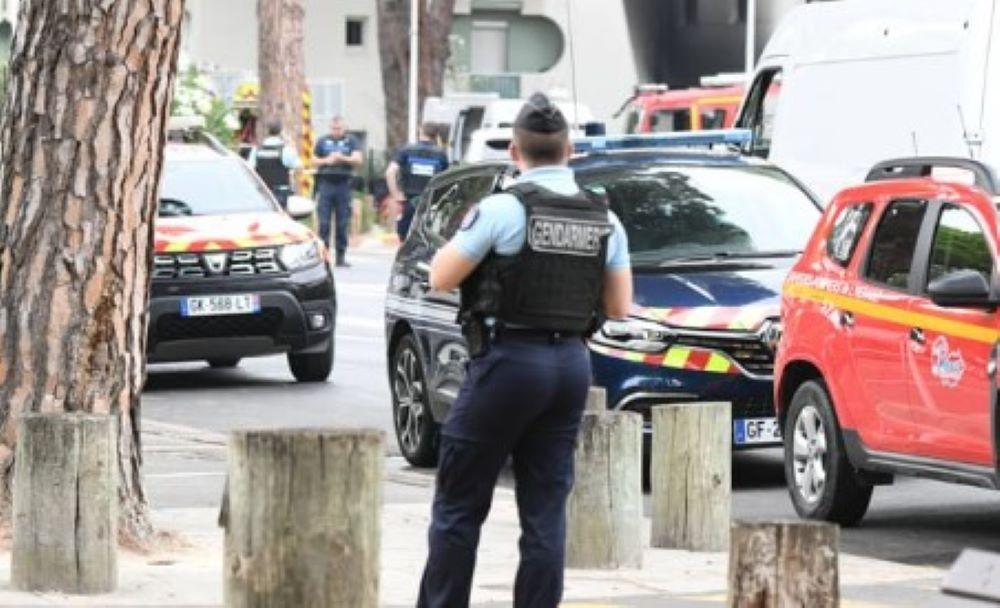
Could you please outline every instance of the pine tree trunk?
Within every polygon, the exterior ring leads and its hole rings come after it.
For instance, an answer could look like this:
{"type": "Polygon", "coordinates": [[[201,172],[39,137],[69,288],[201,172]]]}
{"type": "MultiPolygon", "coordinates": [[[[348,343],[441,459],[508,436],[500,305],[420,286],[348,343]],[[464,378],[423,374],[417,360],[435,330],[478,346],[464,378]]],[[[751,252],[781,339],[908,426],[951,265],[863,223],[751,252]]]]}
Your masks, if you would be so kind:
{"type": "Polygon", "coordinates": [[[304,74],[304,11],[302,0],[258,0],[258,25],[259,47],[258,65],[260,84],[260,110],[262,119],[258,124],[261,131],[258,136],[263,137],[268,123],[281,122],[287,141],[297,144],[301,141],[303,128],[302,109],[302,98],[307,86],[304,74]]]}
{"type": "MultiPolygon", "coordinates": [[[[386,113],[387,146],[391,150],[405,143],[407,139],[410,41],[410,0],[378,0],[379,42],[386,113]]],[[[419,39],[418,108],[422,108],[425,97],[442,95],[446,65],[450,54],[449,38],[452,28],[455,0],[435,0],[428,5],[427,0],[419,0],[421,4],[419,23],[419,39]]]]}
{"type": "Polygon", "coordinates": [[[151,531],[140,474],[140,394],[144,378],[148,314],[148,275],[153,243],[152,233],[161,171],[165,129],[175,75],[183,0],[22,0],[10,66],[10,79],[0,129],[0,235],[8,234],[0,253],[0,506],[9,516],[13,457],[18,416],[26,412],[76,411],[120,414],[120,456],[121,540],[143,543],[151,531]]]}

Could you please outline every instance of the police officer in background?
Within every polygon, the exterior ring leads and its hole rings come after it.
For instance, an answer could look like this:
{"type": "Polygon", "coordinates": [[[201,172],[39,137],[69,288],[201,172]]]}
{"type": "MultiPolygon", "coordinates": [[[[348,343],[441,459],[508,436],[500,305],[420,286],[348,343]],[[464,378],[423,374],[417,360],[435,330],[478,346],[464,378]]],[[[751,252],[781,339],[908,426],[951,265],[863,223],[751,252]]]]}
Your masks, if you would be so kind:
{"type": "Polygon", "coordinates": [[[421,126],[418,143],[404,146],[398,150],[388,167],[385,176],[392,198],[402,204],[402,210],[397,223],[397,233],[401,241],[405,240],[416,208],[416,200],[422,193],[433,176],[447,169],[449,164],[447,156],[443,149],[436,145],[434,128],[426,123],[421,126]]]}
{"type": "Polygon", "coordinates": [[[432,289],[445,292],[461,286],[460,317],[471,355],[467,377],[442,429],[437,482],[429,540],[429,555],[420,590],[419,608],[460,608],[468,604],[481,526],[488,513],[496,481],[508,458],[512,457],[521,527],[520,560],[514,591],[515,608],[555,608],[561,600],[563,585],[566,499],[573,483],[573,451],[591,377],[590,359],[583,339],[601,317],[624,318],[631,306],[632,286],[626,234],[617,218],[608,210],[606,201],[581,191],[567,162],[572,150],[565,117],[544,95],[535,94],[517,116],[510,155],[523,173],[506,192],[488,197],[468,213],[455,237],[434,257],[429,276],[432,289]]]}
{"type": "Polygon", "coordinates": [[[346,132],[346,126],[342,117],[338,116],[332,119],[329,134],[322,137],[316,142],[314,154],[317,167],[316,182],[319,196],[318,207],[320,237],[326,245],[330,245],[331,227],[331,215],[335,215],[336,227],[335,249],[337,266],[342,267],[350,266],[345,259],[352,213],[352,203],[351,188],[354,170],[364,162],[358,141],[346,132]]]}
{"type": "Polygon", "coordinates": [[[282,207],[286,209],[288,197],[292,194],[291,172],[301,168],[301,162],[294,146],[286,143],[282,137],[282,125],[278,122],[271,122],[267,127],[268,136],[260,145],[252,150],[249,156],[248,161],[275,196],[282,207]]]}

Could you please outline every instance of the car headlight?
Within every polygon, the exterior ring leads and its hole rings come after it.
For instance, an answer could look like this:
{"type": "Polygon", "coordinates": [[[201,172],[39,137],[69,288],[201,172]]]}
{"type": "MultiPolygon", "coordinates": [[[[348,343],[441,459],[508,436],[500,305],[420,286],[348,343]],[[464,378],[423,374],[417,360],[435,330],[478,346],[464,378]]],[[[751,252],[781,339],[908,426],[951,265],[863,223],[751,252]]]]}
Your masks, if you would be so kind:
{"type": "Polygon", "coordinates": [[[674,334],[669,328],[657,323],[640,319],[631,318],[622,320],[609,320],[604,323],[600,330],[593,335],[592,340],[607,346],[641,352],[653,353],[665,350],[668,346],[674,334]]]}
{"type": "Polygon", "coordinates": [[[322,258],[319,247],[316,241],[307,241],[283,246],[280,253],[280,259],[283,265],[287,270],[292,271],[308,267],[319,263],[322,258]]]}

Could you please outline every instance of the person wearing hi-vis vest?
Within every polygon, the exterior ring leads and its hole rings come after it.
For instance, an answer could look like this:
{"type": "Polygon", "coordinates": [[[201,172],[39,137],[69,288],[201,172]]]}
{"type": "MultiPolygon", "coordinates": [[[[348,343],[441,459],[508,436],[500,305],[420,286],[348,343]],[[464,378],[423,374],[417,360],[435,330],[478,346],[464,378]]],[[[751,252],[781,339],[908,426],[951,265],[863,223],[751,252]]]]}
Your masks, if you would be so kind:
{"type": "Polygon", "coordinates": [[[329,247],[331,232],[331,216],[335,215],[336,227],[335,250],[337,267],[348,267],[345,257],[352,214],[352,203],[351,189],[354,170],[363,164],[363,157],[357,140],[347,132],[344,118],[337,116],[330,122],[330,133],[320,138],[316,143],[314,153],[315,163],[318,167],[316,177],[318,196],[319,233],[321,238],[329,247]]]}
{"type": "Polygon", "coordinates": [[[248,162],[255,170],[274,195],[282,208],[287,207],[287,199],[293,193],[291,172],[301,169],[302,164],[294,146],[285,142],[282,136],[282,125],[278,121],[267,124],[267,136],[260,145],[254,148],[249,155],[248,162]]]}
{"type": "Polygon", "coordinates": [[[387,169],[385,176],[392,199],[398,202],[401,208],[397,223],[397,232],[401,242],[406,239],[416,208],[417,200],[425,189],[431,178],[447,169],[449,164],[445,151],[436,145],[434,128],[426,123],[421,126],[418,142],[401,147],[394,156],[387,169]]]}

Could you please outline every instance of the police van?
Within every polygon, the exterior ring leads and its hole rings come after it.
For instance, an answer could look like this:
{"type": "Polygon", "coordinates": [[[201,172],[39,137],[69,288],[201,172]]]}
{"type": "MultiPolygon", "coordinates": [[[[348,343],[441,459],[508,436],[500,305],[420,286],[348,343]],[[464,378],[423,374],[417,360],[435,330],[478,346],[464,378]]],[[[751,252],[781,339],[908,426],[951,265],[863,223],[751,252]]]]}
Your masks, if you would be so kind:
{"type": "MultiPolygon", "coordinates": [[[[774,348],[780,335],[779,302],[781,284],[821,214],[819,204],[791,175],[763,161],[742,157],[736,149],[750,137],[747,132],[709,131],[689,134],[641,135],[578,140],[572,164],[581,187],[606,198],[628,233],[634,275],[635,305],[629,318],[605,322],[589,339],[595,384],[607,388],[610,408],[641,413],[648,424],[652,404],[707,400],[733,402],[733,443],[739,448],[780,444],[780,436],[773,412],[772,387],[774,348]]],[[[429,264],[435,253],[455,234],[467,212],[482,199],[511,185],[517,169],[507,161],[463,165],[435,177],[420,200],[413,226],[392,267],[385,314],[389,377],[396,434],[402,454],[416,466],[434,465],[439,428],[464,379],[468,350],[457,321],[460,294],[432,292],[428,283],[429,264]]],[[[546,239],[588,239],[590,234],[548,235],[546,239]]]]}

